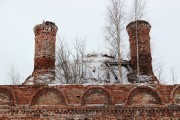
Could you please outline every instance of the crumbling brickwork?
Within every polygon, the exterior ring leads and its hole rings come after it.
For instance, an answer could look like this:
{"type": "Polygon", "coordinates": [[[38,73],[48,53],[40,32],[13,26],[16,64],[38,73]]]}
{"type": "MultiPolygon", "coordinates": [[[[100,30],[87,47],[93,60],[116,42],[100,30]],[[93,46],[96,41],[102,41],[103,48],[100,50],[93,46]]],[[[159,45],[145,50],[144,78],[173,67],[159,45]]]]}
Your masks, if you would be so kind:
{"type": "MultiPolygon", "coordinates": [[[[180,85],[167,85],[143,83],[144,84],[117,84],[95,85],[48,85],[47,83],[54,79],[55,59],[55,45],[57,28],[53,22],[43,22],[42,24],[35,26],[34,30],[35,34],[35,47],[34,70],[33,75],[29,77],[25,82],[26,85],[6,86],[0,86],[0,120],[64,120],[180,120],[180,85]],[[27,85],[29,83],[34,83],[31,85],[27,85]]],[[[149,33],[150,27],[149,23],[142,21],[137,21],[139,49],[140,71],[141,75],[154,75],[152,69],[151,61],[150,40],[149,33]]],[[[131,65],[134,71],[136,71],[137,63],[136,59],[137,55],[136,49],[135,30],[135,22],[131,22],[127,27],[127,30],[130,37],[131,55],[131,65]]]]}
{"type": "Polygon", "coordinates": [[[143,84],[139,85],[80,85],[65,85],[49,86],[45,85],[31,86],[0,86],[0,119],[12,119],[19,120],[23,119],[30,120],[44,120],[48,119],[57,120],[95,120],[139,120],[139,119],[144,120],[150,119],[151,120],[162,120],[164,119],[169,120],[171,119],[176,120],[180,120],[180,86],[178,85],[171,86],[163,85],[152,85],[143,84]]]}
{"type": "Polygon", "coordinates": [[[129,37],[130,44],[131,58],[131,63],[133,70],[137,72],[137,41],[138,39],[138,44],[139,44],[138,48],[139,64],[140,75],[155,75],[153,74],[152,65],[152,61],[150,45],[150,38],[149,34],[151,27],[149,23],[145,21],[143,21],[137,20],[139,21],[131,22],[131,23],[127,25],[127,30],[129,37]],[[137,40],[136,41],[136,37],[137,35],[137,40]]]}
{"type": "Polygon", "coordinates": [[[56,25],[54,23],[46,21],[41,24],[37,25],[34,27],[35,41],[35,51],[34,66],[34,70],[33,75],[35,83],[40,84],[46,83],[55,79],[55,49],[56,33],[58,29],[56,25]]]}

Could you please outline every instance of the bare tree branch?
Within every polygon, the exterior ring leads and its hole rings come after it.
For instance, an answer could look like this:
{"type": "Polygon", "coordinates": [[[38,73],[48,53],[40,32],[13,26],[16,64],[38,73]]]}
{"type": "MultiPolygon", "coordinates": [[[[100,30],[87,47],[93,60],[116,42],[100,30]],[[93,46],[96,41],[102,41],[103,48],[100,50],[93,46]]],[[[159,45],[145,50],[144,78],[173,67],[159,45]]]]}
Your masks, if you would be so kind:
{"type": "Polygon", "coordinates": [[[133,0],[133,5],[128,16],[128,21],[130,22],[143,19],[145,17],[146,13],[145,9],[146,7],[146,1],[144,0],[133,0]]]}
{"type": "Polygon", "coordinates": [[[173,84],[176,84],[177,78],[177,76],[176,75],[173,67],[171,67],[171,80],[173,84]]]}
{"type": "Polygon", "coordinates": [[[143,16],[144,18],[145,12],[145,6],[146,4],[144,0],[134,0],[133,3],[132,9],[130,13],[129,14],[128,18],[130,22],[135,21],[136,21],[136,27],[135,32],[136,36],[135,34],[136,40],[136,44],[137,54],[136,52],[137,56],[137,79],[140,84],[140,80],[139,77],[140,79],[140,74],[139,59],[139,44],[138,35],[137,30],[138,32],[137,28],[138,30],[137,26],[138,28],[137,24],[137,20],[141,20],[142,18],[143,16]]]}
{"type": "Polygon", "coordinates": [[[62,83],[66,84],[71,83],[70,80],[71,80],[70,69],[70,52],[67,45],[63,40],[59,38],[58,41],[59,39],[58,43],[59,41],[59,45],[56,56],[56,65],[57,63],[56,72],[56,78],[60,80],[62,83]]]}
{"type": "Polygon", "coordinates": [[[59,38],[59,47],[57,51],[56,58],[56,65],[57,63],[56,72],[56,79],[60,80],[62,84],[81,84],[83,81],[83,79],[82,79],[85,73],[84,66],[85,47],[85,41],[81,41],[77,39],[76,38],[76,42],[74,46],[75,50],[75,54],[71,52],[68,46],[65,42],[65,41],[59,38]]]}
{"type": "Polygon", "coordinates": [[[168,80],[167,82],[165,78],[163,64],[160,62],[158,62],[158,64],[157,62],[155,66],[154,64],[154,72],[157,78],[160,82],[160,83],[165,84],[169,83],[168,82],[168,80]]]}
{"type": "Polygon", "coordinates": [[[112,50],[114,51],[114,55],[117,55],[117,59],[119,63],[118,67],[119,75],[119,80],[118,82],[122,83],[122,79],[121,62],[122,56],[121,49],[122,33],[122,32],[124,28],[124,20],[125,16],[124,5],[124,1],[122,0],[110,0],[110,4],[108,8],[107,6],[107,23],[105,29],[106,37],[105,35],[105,40],[108,44],[111,49],[112,50]]]}
{"type": "Polygon", "coordinates": [[[82,79],[83,78],[86,71],[84,69],[84,63],[85,49],[85,40],[79,40],[77,37],[76,40],[74,47],[76,51],[76,57],[72,57],[74,58],[75,69],[76,68],[74,72],[77,72],[74,77],[77,76],[78,78],[78,83],[82,83],[83,82],[82,79]]]}
{"type": "Polygon", "coordinates": [[[9,68],[8,75],[8,79],[10,84],[15,85],[21,84],[20,83],[20,76],[19,72],[17,72],[14,66],[14,64],[11,64],[9,68]]]}

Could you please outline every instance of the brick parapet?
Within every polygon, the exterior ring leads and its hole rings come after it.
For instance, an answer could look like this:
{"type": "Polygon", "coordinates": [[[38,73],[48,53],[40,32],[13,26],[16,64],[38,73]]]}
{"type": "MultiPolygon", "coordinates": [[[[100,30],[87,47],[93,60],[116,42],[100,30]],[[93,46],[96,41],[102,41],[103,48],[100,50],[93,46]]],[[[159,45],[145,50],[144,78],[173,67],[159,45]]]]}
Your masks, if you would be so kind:
{"type": "MultiPolygon", "coordinates": [[[[1,93],[0,91],[1,96],[4,96],[5,102],[8,100],[7,97],[11,93],[13,97],[12,101],[14,105],[5,105],[0,104],[0,118],[8,119],[12,118],[15,119],[48,119],[53,118],[58,120],[59,118],[64,119],[71,118],[75,117],[83,119],[87,118],[98,119],[109,118],[119,119],[124,118],[128,119],[133,118],[139,115],[143,114],[145,118],[153,118],[157,119],[158,117],[165,118],[180,118],[180,104],[178,101],[180,98],[178,98],[180,86],[178,85],[151,85],[143,84],[135,85],[131,84],[127,85],[121,85],[115,84],[113,85],[58,85],[52,86],[44,85],[40,85],[28,86],[30,85],[22,86],[24,85],[16,86],[0,86],[1,93]],[[151,101],[148,101],[145,99],[158,101],[152,104],[151,105],[151,101]],[[52,104],[58,102],[55,100],[65,101],[57,104],[52,104]],[[177,102],[172,102],[172,99],[177,99],[177,102]],[[135,101],[132,105],[127,102],[131,103],[131,101],[135,101]],[[91,100],[91,105],[87,101],[91,100]],[[10,93],[4,92],[6,91],[10,91],[10,93]],[[146,95],[150,95],[150,99],[146,95]],[[144,104],[143,101],[148,102],[144,104]],[[42,105],[38,103],[45,103],[42,105]],[[101,98],[105,100],[103,102],[101,98]],[[1,90],[4,89],[4,91],[1,90]]],[[[3,99],[0,101],[3,102],[3,99]]]]}
{"type": "Polygon", "coordinates": [[[0,86],[0,89],[6,89],[12,92],[15,97],[13,98],[17,98],[17,101],[15,103],[17,102],[20,105],[27,105],[29,104],[29,100],[37,93],[42,89],[47,89],[47,93],[50,90],[54,89],[60,91],[65,97],[67,101],[65,102],[68,104],[78,104],[80,105],[84,96],[92,94],[100,93],[100,95],[102,91],[103,95],[105,93],[109,96],[107,97],[112,97],[114,105],[115,104],[125,104],[126,99],[127,101],[127,96],[137,89],[141,89],[142,90],[138,92],[144,92],[148,93],[148,90],[151,94],[153,92],[159,95],[160,99],[162,100],[164,104],[171,104],[170,100],[174,97],[171,96],[175,93],[171,93],[177,89],[179,90],[180,86],[176,85],[177,86],[165,85],[134,85],[128,84],[130,85],[59,85],[55,86],[41,85],[37,85],[33,86],[29,85],[23,86],[24,85],[14,86],[0,86]],[[77,98],[80,101],[76,101],[77,98]],[[92,91],[92,93],[90,92],[87,91],[92,91]],[[121,96],[121,100],[120,98],[121,96]]]}

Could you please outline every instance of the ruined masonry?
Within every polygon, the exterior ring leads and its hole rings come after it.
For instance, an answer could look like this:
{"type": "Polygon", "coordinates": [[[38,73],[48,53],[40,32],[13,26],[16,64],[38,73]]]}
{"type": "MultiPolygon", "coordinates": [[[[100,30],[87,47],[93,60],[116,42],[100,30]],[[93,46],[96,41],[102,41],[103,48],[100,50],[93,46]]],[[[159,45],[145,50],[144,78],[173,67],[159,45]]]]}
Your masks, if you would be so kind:
{"type": "Polygon", "coordinates": [[[49,85],[49,83],[55,80],[55,49],[56,33],[58,29],[54,23],[47,21],[34,27],[35,39],[35,47],[34,70],[31,76],[28,77],[22,85],[6,85],[0,86],[0,120],[180,120],[180,85],[162,85],[159,83],[152,70],[151,58],[150,39],[149,33],[151,26],[147,21],[138,20],[127,25],[127,31],[129,35],[131,54],[131,61],[124,63],[129,68],[128,81],[132,84],[115,84],[93,85],[49,85]],[[140,77],[144,77],[139,81],[136,76],[137,72],[137,49],[136,40],[138,40],[139,48],[138,56],[139,56],[140,77]]]}
{"type": "Polygon", "coordinates": [[[139,70],[140,76],[144,76],[144,79],[146,79],[145,75],[146,77],[147,75],[147,80],[149,76],[151,80],[151,82],[157,83],[158,81],[156,77],[154,75],[152,67],[152,59],[151,55],[150,40],[150,35],[149,35],[151,27],[149,23],[145,21],[141,21],[139,20],[135,22],[131,22],[131,23],[127,25],[127,30],[129,37],[130,46],[131,56],[131,63],[130,61],[131,66],[134,71],[134,73],[133,74],[129,74],[129,81],[135,81],[135,78],[134,78],[137,73],[137,39],[138,41],[138,50],[139,66],[139,70]]]}
{"type": "Polygon", "coordinates": [[[56,33],[58,29],[54,23],[50,22],[44,22],[41,24],[37,25],[34,27],[35,41],[35,50],[34,65],[34,69],[33,73],[24,84],[46,84],[54,80],[55,78],[55,47],[56,37],[56,33]]]}

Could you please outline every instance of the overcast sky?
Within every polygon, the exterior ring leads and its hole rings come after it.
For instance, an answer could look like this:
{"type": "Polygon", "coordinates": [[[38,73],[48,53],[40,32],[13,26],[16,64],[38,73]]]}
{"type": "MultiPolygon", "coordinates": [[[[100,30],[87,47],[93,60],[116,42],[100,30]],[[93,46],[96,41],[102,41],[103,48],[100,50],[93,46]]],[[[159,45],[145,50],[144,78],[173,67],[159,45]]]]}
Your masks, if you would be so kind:
{"type": "MultiPolygon", "coordinates": [[[[67,40],[69,44],[73,43],[76,37],[82,38],[82,39],[86,38],[86,45],[87,51],[103,51],[105,48],[104,41],[103,28],[105,24],[105,10],[107,4],[107,0],[0,0],[0,84],[8,84],[7,75],[8,70],[10,65],[14,64],[16,69],[21,74],[22,82],[33,72],[34,62],[34,37],[33,28],[36,24],[40,24],[44,20],[55,22],[59,29],[58,34],[64,36],[65,40],[67,40]]],[[[160,62],[163,66],[165,75],[164,79],[167,81],[171,79],[171,68],[174,68],[175,74],[178,78],[177,83],[180,83],[180,28],[180,0],[148,0],[147,3],[147,8],[148,22],[152,25],[151,34],[151,38],[153,59],[157,60],[154,62],[156,63],[160,62]]],[[[131,0],[124,0],[128,2],[127,6],[133,1],[131,0]]],[[[128,45],[128,39],[126,39],[127,43],[128,45]]]]}

